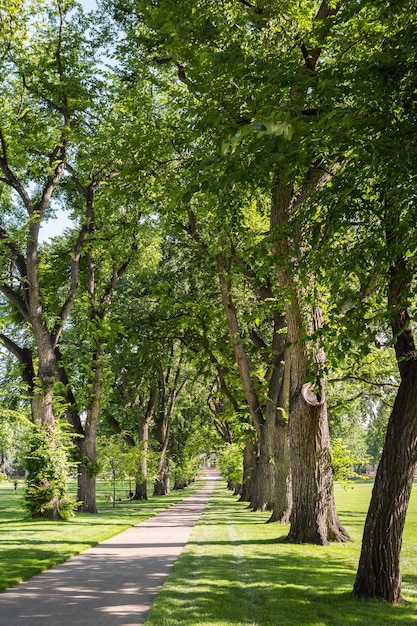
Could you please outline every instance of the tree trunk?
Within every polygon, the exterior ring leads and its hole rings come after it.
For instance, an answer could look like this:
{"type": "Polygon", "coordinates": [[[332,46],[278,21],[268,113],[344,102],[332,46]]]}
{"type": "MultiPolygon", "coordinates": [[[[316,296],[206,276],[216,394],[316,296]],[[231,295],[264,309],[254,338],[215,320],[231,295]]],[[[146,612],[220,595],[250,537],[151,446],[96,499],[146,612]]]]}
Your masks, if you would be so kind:
{"type": "Polygon", "coordinates": [[[291,524],[288,540],[297,543],[314,543],[320,545],[327,545],[332,541],[344,542],[349,540],[349,536],[338,520],[334,498],[333,479],[333,471],[331,461],[326,399],[323,379],[316,380],[314,390],[304,382],[308,379],[308,361],[306,351],[306,344],[302,334],[303,323],[297,298],[293,295],[293,301],[287,312],[288,330],[288,340],[290,344],[290,405],[289,428],[291,456],[291,469],[293,505],[291,517],[291,524]]]}
{"type": "Polygon", "coordinates": [[[147,414],[139,417],[138,424],[138,445],[142,446],[143,453],[140,464],[140,473],[143,478],[141,482],[136,482],[135,493],[133,499],[136,500],[148,500],[147,489],[147,456],[149,441],[149,423],[153,413],[153,407],[149,418],[147,414]]]}
{"type": "Polygon", "coordinates": [[[38,346],[39,359],[37,377],[37,382],[34,386],[31,401],[32,419],[34,423],[39,425],[48,424],[54,424],[55,419],[53,409],[53,388],[56,377],[56,359],[54,350],[50,346],[50,342],[46,332],[38,333],[36,339],[38,346]]]}
{"type": "Polygon", "coordinates": [[[36,384],[34,394],[31,400],[31,406],[32,422],[38,425],[45,424],[54,424],[54,419],[53,406],[52,402],[53,398],[53,385],[43,386],[40,389],[36,384]]]}
{"type": "Polygon", "coordinates": [[[97,512],[96,499],[96,486],[95,463],[95,449],[93,450],[89,449],[91,445],[83,439],[80,443],[79,449],[81,460],[79,467],[77,490],[77,498],[80,503],[78,510],[84,512],[96,514],[97,512]]]}
{"type": "Polygon", "coordinates": [[[87,419],[84,430],[84,438],[80,443],[81,461],[80,474],[78,484],[79,491],[78,496],[81,503],[79,510],[84,512],[93,513],[97,513],[96,498],[96,440],[100,409],[101,399],[103,390],[104,350],[102,342],[96,339],[96,350],[93,356],[94,375],[91,387],[91,400],[87,412],[87,419]]]}
{"type": "Polygon", "coordinates": [[[166,495],[170,493],[169,465],[169,460],[167,454],[164,453],[158,468],[157,478],[155,480],[154,486],[154,490],[153,494],[156,496],[166,495]]]}
{"type": "Polygon", "coordinates": [[[80,460],[78,477],[77,498],[80,503],[78,510],[84,512],[97,514],[96,497],[96,427],[86,424],[83,437],[79,439],[78,446],[80,456],[80,460]]]}
{"type": "Polygon", "coordinates": [[[417,355],[408,308],[408,303],[413,273],[405,257],[398,253],[401,241],[400,213],[386,204],[386,237],[387,249],[392,255],[387,292],[389,313],[397,360],[401,381],[389,421],[381,460],[379,464],[364,530],[361,554],[353,592],[357,598],[375,598],[393,603],[401,602],[401,588],[400,557],[405,520],[414,477],[417,467],[417,407],[415,396],[417,381],[417,355]]]}
{"type": "MultiPolygon", "coordinates": [[[[262,406],[256,391],[256,383],[251,375],[251,369],[248,355],[245,349],[240,330],[237,313],[232,296],[230,279],[227,275],[224,255],[217,255],[217,269],[222,298],[230,335],[239,372],[247,403],[258,437],[258,450],[252,476],[250,506],[255,510],[273,510],[274,504],[278,507],[274,513],[275,519],[284,519],[288,512],[288,504],[283,494],[287,494],[289,467],[289,455],[284,450],[289,441],[286,432],[286,424],[278,425],[283,419],[278,408],[278,398],[280,394],[282,373],[278,363],[274,365],[271,383],[269,387],[269,396],[270,400],[266,402],[266,407],[262,406]]],[[[274,320],[274,331],[273,346],[276,357],[280,358],[278,346],[280,335],[277,326],[277,320],[274,320]]]]}
{"type": "Polygon", "coordinates": [[[378,469],[365,525],[360,559],[353,592],[357,598],[375,598],[393,603],[402,602],[401,592],[400,556],[403,530],[414,477],[417,467],[417,405],[415,396],[417,385],[417,361],[414,361],[400,385],[389,421],[384,448],[378,469]]]}
{"type": "Polygon", "coordinates": [[[272,514],[268,521],[271,522],[279,522],[285,524],[289,522],[292,508],[291,471],[290,450],[288,440],[288,423],[280,419],[278,424],[275,427],[275,452],[276,456],[275,469],[275,485],[272,503],[272,514]]]}
{"type": "Polygon", "coordinates": [[[253,476],[256,460],[256,452],[257,446],[249,439],[246,444],[244,449],[243,460],[243,477],[242,490],[241,495],[239,501],[250,502],[252,497],[252,484],[253,476]]]}
{"type": "Polygon", "coordinates": [[[132,499],[135,500],[146,500],[148,499],[147,490],[147,481],[146,479],[141,482],[136,482],[135,487],[135,491],[134,495],[132,499]]]}
{"type": "Polygon", "coordinates": [[[288,522],[289,516],[289,504],[288,500],[289,492],[290,457],[288,443],[288,425],[285,419],[279,417],[274,407],[273,415],[270,415],[261,428],[259,447],[260,452],[257,457],[252,485],[252,495],[250,503],[253,510],[268,510],[273,511],[270,521],[288,522]]]}
{"type": "Polygon", "coordinates": [[[326,400],[323,376],[324,351],[321,347],[311,346],[308,338],[311,330],[317,332],[321,326],[321,310],[315,306],[311,322],[303,317],[299,286],[293,274],[303,242],[289,231],[289,220],[293,208],[310,196],[312,191],[323,186],[329,177],[319,169],[312,168],[306,174],[304,183],[299,195],[295,197],[293,185],[287,180],[285,171],[277,172],[271,205],[271,231],[275,236],[275,252],[277,260],[277,278],[287,300],[286,308],[290,395],[289,402],[289,434],[291,457],[292,503],[291,524],[288,541],[326,545],[331,541],[349,541],[349,535],[341,525],[336,512],[333,489],[333,474],[331,462],[326,400]],[[315,383],[307,384],[313,378],[315,383]]]}
{"type": "Polygon", "coordinates": [[[293,506],[291,518],[291,524],[288,540],[297,543],[312,543],[320,545],[327,545],[332,541],[344,542],[349,540],[349,535],[341,525],[336,512],[333,490],[333,474],[328,436],[327,413],[325,405],[313,406],[306,405],[299,388],[291,398],[290,441],[292,462],[293,506]]]}

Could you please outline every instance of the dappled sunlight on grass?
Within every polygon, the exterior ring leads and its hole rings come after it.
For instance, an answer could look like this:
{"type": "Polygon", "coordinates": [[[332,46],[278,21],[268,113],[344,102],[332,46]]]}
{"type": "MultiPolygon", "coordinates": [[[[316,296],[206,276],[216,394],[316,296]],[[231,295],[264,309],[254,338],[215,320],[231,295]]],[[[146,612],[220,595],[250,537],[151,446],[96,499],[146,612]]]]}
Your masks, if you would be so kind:
{"type": "Polygon", "coordinates": [[[336,492],[342,521],[353,535],[354,542],[323,547],[311,545],[294,545],[287,543],[288,526],[266,523],[270,514],[250,512],[245,503],[240,503],[220,482],[171,575],[158,595],[146,624],[148,626],[173,626],[180,623],[185,626],[324,626],[362,626],[369,623],[379,626],[417,624],[417,581],[414,573],[417,569],[416,539],[417,533],[408,532],[411,543],[403,549],[409,552],[409,564],[403,563],[404,593],[410,601],[410,605],[392,606],[376,602],[357,602],[351,595],[360,549],[360,538],[372,487],[371,483],[361,483],[352,490],[344,490],[337,485],[336,492]]]}
{"type": "Polygon", "coordinates": [[[203,481],[198,481],[187,489],[173,492],[167,496],[150,498],[146,501],[127,501],[117,502],[115,507],[106,501],[105,495],[110,489],[105,483],[98,483],[97,498],[99,511],[97,515],[78,513],[67,522],[32,519],[28,517],[22,506],[22,489],[20,485],[18,492],[14,492],[12,483],[0,483],[0,591],[20,582],[93,546],[100,542],[113,536],[171,506],[185,498],[203,485],[203,481]]]}

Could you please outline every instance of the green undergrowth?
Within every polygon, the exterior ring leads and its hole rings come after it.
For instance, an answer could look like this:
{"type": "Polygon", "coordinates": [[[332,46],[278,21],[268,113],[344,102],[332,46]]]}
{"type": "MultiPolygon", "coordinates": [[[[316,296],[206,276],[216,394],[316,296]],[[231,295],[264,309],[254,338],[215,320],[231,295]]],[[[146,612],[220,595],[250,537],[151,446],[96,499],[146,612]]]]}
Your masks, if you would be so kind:
{"type": "Polygon", "coordinates": [[[27,579],[33,575],[64,561],[104,540],[109,538],[177,503],[203,485],[203,481],[197,481],[182,491],[174,491],[166,496],[152,496],[146,501],[130,501],[123,497],[129,489],[129,484],[119,486],[119,493],[122,498],[122,502],[116,502],[115,506],[107,501],[106,496],[112,494],[112,488],[104,482],[98,482],[97,497],[98,514],[78,513],[67,522],[40,520],[32,520],[24,509],[22,503],[23,487],[21,483],[15,493],[12,482],[0,482],[0,591],[27,579]]]}
{"type": "Polygon", "coordinates": [[[145,626],[298,626],[339,626],[343,625],[404,626],[417,625],[417,496],[413,495],[407,518],[402,556],[403,592],[408,604],[396,606],[373,601],[356,601],[351,594],[359,556],[361,536],[372,487],[371,482],[355,482],[353,488],[345,490],[336,485],[336,494],[339,516],[354,541],[345,545],[336,544],[326,547],[307,545],[291,545],[286,542],[288,527],[277,524],[266,524],[269,514],[252,512],[225,488],[223,481],[218,481],[215,492],[194,530],[190,540],[153,605],[145,626]]]}

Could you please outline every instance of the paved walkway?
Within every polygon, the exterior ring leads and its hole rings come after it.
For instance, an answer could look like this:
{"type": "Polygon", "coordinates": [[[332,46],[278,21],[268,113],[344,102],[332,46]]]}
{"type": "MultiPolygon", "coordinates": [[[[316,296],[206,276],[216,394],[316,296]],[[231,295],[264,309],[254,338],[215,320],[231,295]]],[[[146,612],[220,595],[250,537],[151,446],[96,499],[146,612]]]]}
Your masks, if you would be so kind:
{"type": "Polygon", "coordinates": [[[165,580],[187,541],[213,490],[216,473],[206,475],[207,481],[203,488],[167,510],[76,556],[64,563],[40,574],[0,594],[0,626],[107,626],[140,626],[145,620],[153,600],[165,580]]]}

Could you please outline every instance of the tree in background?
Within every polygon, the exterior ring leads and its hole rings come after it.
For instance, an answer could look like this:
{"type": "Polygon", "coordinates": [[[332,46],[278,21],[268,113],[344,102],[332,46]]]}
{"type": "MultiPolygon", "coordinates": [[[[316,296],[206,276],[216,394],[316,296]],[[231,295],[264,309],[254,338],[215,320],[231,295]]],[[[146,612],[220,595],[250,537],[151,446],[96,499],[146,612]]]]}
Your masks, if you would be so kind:
{"type": "MultiPolygon", "coordinates": [[[[22,363],[24,379],[27,383],[31,399],[32,420],[40,427],[51,428],[51,438],[56,430],[53,403],[57,364],[56,350],[77,292],[80,257],[85,243],[88,226],[88,204],[84,206],[84,220],[67,255],[67,266],[61,282],[58,298],[51,302],[46,298],[48,277],[43,264],[45,250],[41,247],[40,228],[55,209],[59,189],[67,175],[68,156],[74,154],[79,138],[79,121],[91,105],[99,80],[93,77],[94,49],[86,41],[85,32],[88,26],[78,10],[78,20],[73,19],[78,9],[70,2],[52,7],[41,5],[37,13],[29,3],[24,19],[19,13],[20,26],[25,25],[18,42],[10,40],[1,77],[3,83],[0,128],[0,166],[2,173],[2,207],[1,228],[3,276],[0,291],[14,312],[15,322],[30,332],[30,340],[22,346],[11,337],[2,334],[2,343],[22,363]]],[[[10,14],[12,25],[15,14],[10,14]]]]}

